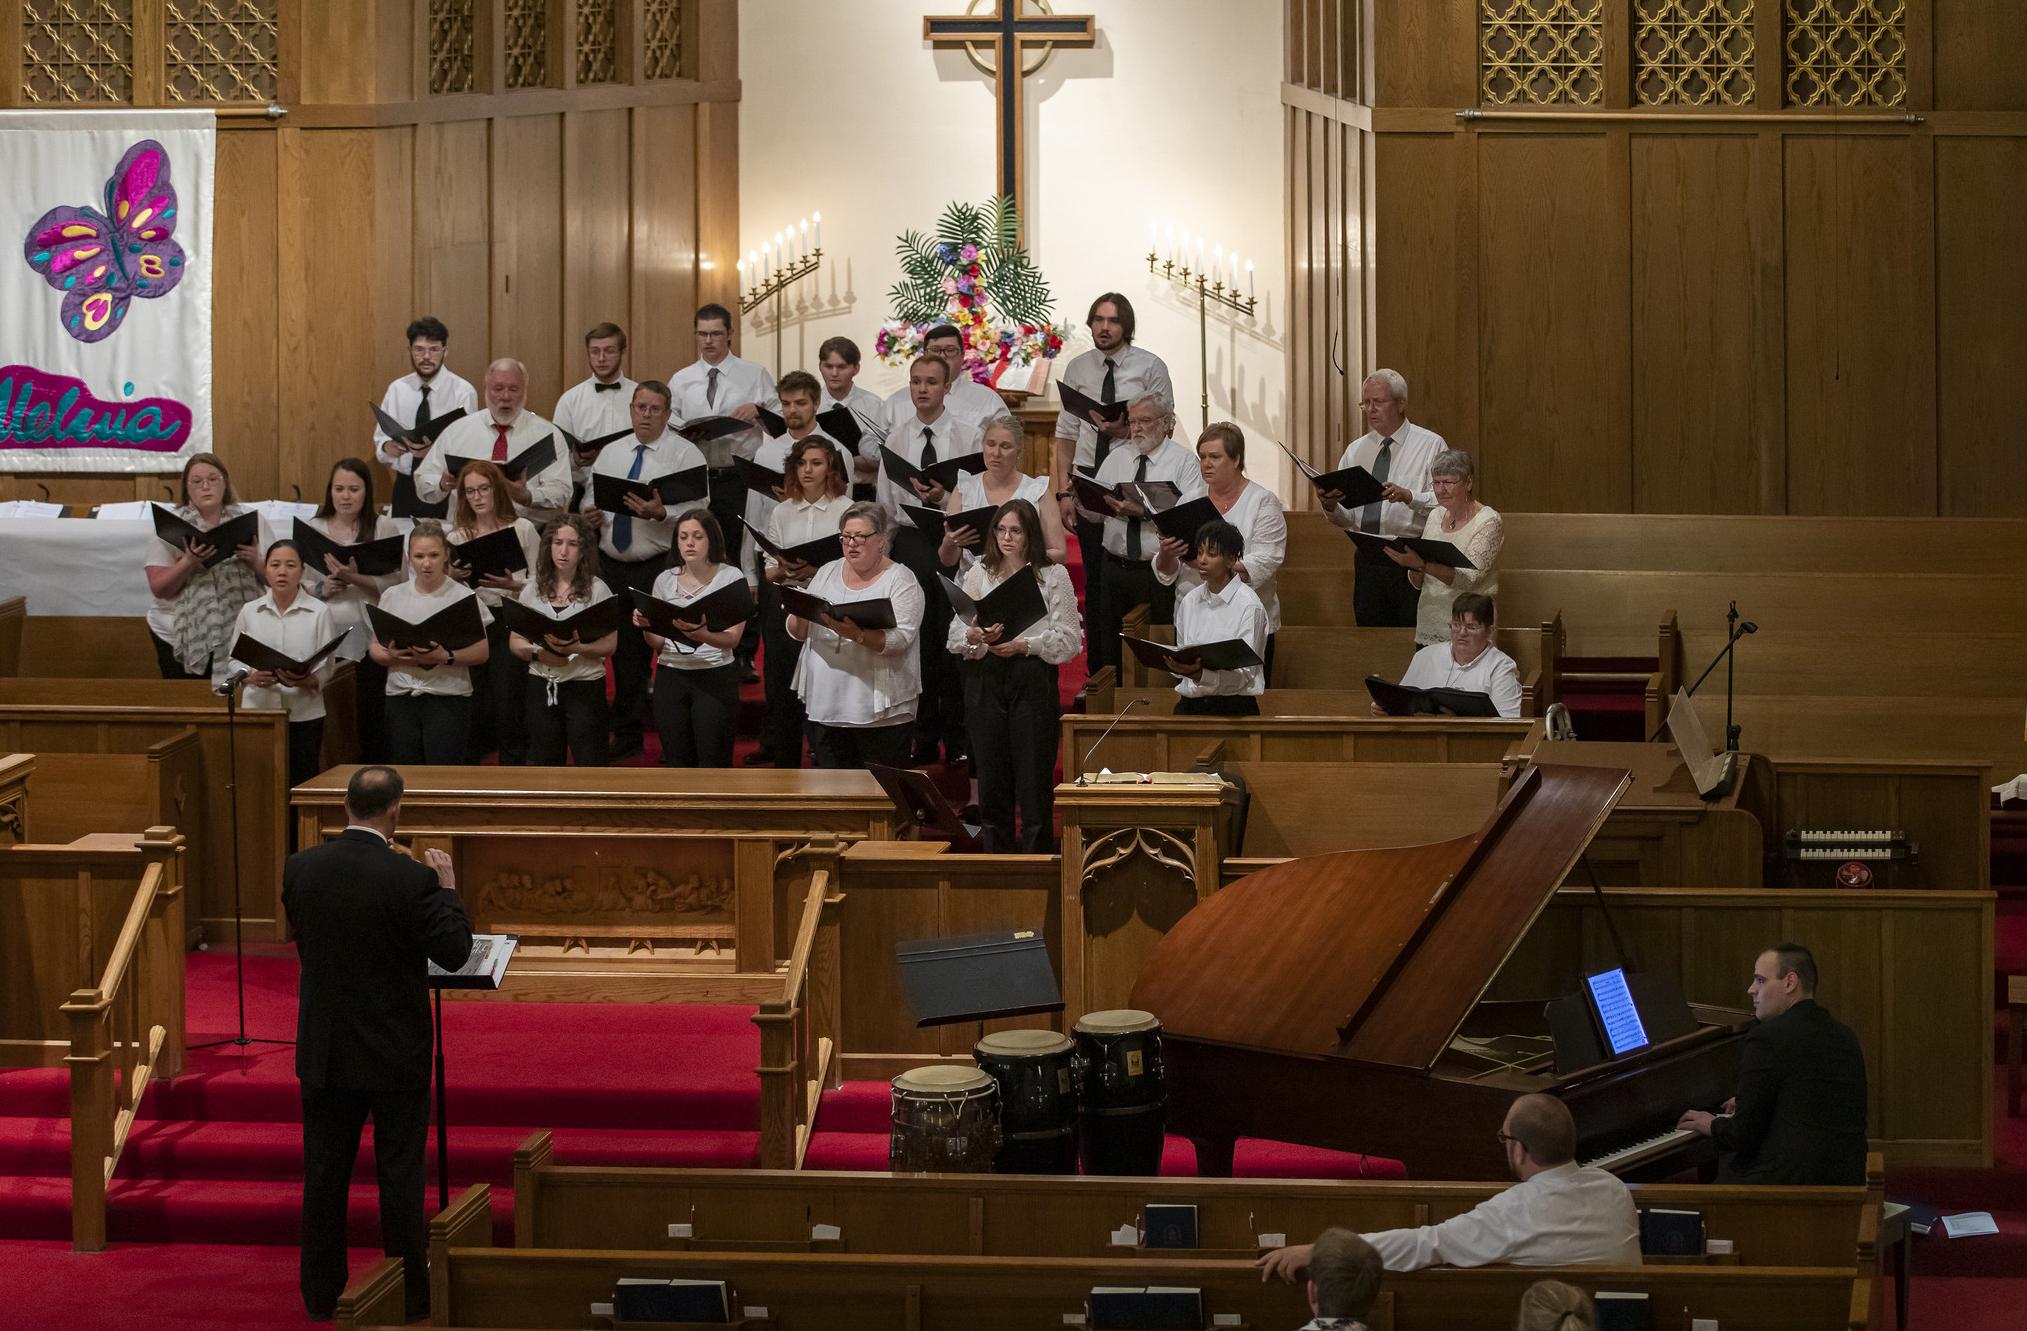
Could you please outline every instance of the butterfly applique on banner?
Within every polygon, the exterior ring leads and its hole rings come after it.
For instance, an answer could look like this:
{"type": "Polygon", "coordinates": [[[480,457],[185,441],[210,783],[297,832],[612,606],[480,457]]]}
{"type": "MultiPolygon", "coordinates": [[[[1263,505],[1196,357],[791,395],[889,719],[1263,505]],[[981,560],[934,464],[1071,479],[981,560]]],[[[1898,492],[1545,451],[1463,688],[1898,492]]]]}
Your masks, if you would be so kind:
{"type": "Polygon", "coordinates": [[[177,215],[177,198],[170,180],[170,160],[158,141],[146,140],[134,144],[123,156],[104,189],[104,210],[67,205],[47,211],[30,229],[24,247],[26,262],[55,289],[65,293],[59,316],[64,330],[80,342],[93,343],[109,337],[120,326],[134,298],[159,298],[174,289],[183,274],[187,256],[173,236],[177,215]]]}

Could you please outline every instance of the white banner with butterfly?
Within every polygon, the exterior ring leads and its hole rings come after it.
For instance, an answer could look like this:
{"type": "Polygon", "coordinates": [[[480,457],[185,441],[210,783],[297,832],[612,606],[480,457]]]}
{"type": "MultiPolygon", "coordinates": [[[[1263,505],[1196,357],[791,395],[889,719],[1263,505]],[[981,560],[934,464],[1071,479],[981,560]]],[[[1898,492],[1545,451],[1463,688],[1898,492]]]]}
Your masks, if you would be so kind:
{"type": "Polygon", "coordinates": [[[0,220],[20,248],[0,256],[0,472],[175,472],[191,452],[212,450],[212,232],[216,128],[211,111],[73,111],[0,113],[0,220]]]}

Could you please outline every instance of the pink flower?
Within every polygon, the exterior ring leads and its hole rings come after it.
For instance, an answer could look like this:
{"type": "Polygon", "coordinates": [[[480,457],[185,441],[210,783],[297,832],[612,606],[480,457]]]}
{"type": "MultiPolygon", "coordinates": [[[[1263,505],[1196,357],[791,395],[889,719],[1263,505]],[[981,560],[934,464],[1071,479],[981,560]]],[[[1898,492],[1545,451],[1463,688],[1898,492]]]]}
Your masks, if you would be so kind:
{"type": "Polygon", "coordinates": [[[956,279],[950,276],[947,276],[943,279],[942,286],[943,291],[948,295],[956,295],[959,289],[959,285],[956,279]]]}
{"type": "Polygon", "coordinates": [[[959,256],[962,261],[968,264],[972,263],[978,256],[978,250],[976,246],[967,244],[960,249],[959,256]]]}

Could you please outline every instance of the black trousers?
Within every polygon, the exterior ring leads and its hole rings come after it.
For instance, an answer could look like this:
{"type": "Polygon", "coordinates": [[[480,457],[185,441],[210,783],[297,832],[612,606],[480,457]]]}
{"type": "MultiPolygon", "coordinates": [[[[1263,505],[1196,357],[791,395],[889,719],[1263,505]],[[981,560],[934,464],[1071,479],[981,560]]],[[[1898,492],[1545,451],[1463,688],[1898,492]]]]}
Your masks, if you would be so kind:
{"type": "Polygon", "coordinates": [[[894,535],[893,557],[913,574],[924,592],[925,604],[923,620],[917,641],[921,667],[922,684],[913,733],[922,743],[942,743],[948,756],[962,749],[967,737],[964,722],[964,697],[957,659],[944,648],[953,612],[939,580],[943,572],[935,546],[919,530],[903,526],[894,535]]]}
{"type": "Polygon", "coordinates": [[[880,727],[838,727],[807,720],[805,730],[814,766],[825,769],[864,769],[870,762],[893,767],[909,766],[911,724],[906,722],[880,727]]]}
{"type": "Polygon", "coordinates": [[[760,627],[763,644],[762,671],[766,705],[760,744],[761,754],[781,767],[801,767],[805,708],[792,683],[803,645],[787,633],[786,616],[777,586],[763,581],[760,590],[760,627]]]}
{"type": "Polygon", "coordinates": [[[175,656],[173,645],[151,631],[150,636],[154,649],[161,677],[165,679],[210,679],[209,670],[194,672],[185,669],[175,656]]]}
{"type": "MultiPolygon", "coordinates": [[[[613,694],[610,723],[615,737],[637,739],[644,734],[652,715],[652,706],[649,692],[651,653],[641,630],[633,625],[629,616],[620,624],[616,650],[612,658],[613,694]]],[[[627,597],[630,589],[650,593],[654,582],[666,566],[666,559],[658,557],[634,562],[601,558],[600,575],[616,597],[627,597]]]]}
{"type": "Polygon", "coordinates": [[[465,762],[470,740],[473,699],[465,695],[403,694],[387,699],[388,760],[397,765],[457,765],[465,762]]]}
{"type": "Polygon", "coordinates": [[[985,853],[1050,853],[1053,849],[1053,783],[1059,739],[1060,707],[1058,668],[1033,657],[987,657],[963,664],[967,721],[983,819],[982,840],[985,853]]]}
{"type": "Polygon", "coordinates": [[[322,772],[321,752],[325,721],[322,717],[308,720],[290,722],[288,728],[288,782],[292,788],[322,772]]]}
{"type": "MultiPolygon", "coordinates": [[[[1095,670],[1100,663],[1094,644],[1098,641],[1097,629],[1102,610],[1101,599],[1105,569],[1105,555],[1102,542],[1103,524],[1083,521],[1080,515],[1074,526],[1084,571],[1083,604],[1083,619],[1088,669],[1095,670]]],[[[1118,648],[1115,636],[1112,642],[1115,665],[1118,648]]]]}
{"type": "Polygon", "coordinates": [[[367,656],[354,664],[356,725],[359,760],[363,765],[387,762],[388,747],[386,713],[386,691],[387,669],[367,656]]]}
{"type": "Polygon", "coordinates": [[[313,1315],[331,1314],[346,1282],[346,1222],[348,1190],[364,1122],[372,1117],[383,1250],[404,1262],[406,1310],[410,1317],[426,1314],[429,1302],[424,1159],[428,1125],[428,1085],[366,1089],[302,1086],[304,1161],[300,1286],[306,1310],[313,1315]]]}
{"type": "MultiPolygon", "coordinates": [[[[713,469],[709,474],[708,509],[719,521],[725,540],[725,563],[742,566],[742,552],[747,539],[745,532],[745,509],[747,489],[743,476],[735,466],[713,469]]],[[[734,652],[742,669],[750,667],[756,656],[760,639],[751,622],[734,652]]]]}
{"type": "Polygon", "coordinates": [[[548,681],[530,672],[526,680],[524,724],[528,738],[528,762],[537,766],[563,766],[567,755],[580,767],[601,767],[609,764],[610,713],[603,676],[557,684],[555,705],[550,705],[548,681]]]}
{"type": "Polygon", "coordinates": [[[1251,695],[1210,695],[1178,698],[1174,708],[1174,715],[1187,715],[1235,717],[1257,716],[1260,712],[1258,699],[1251,695]]]}
{"type": "Polygon", "coordinates": [[[465,761],[477,764],[487,752],[498,751],[500,765],[525,765],[527,761],[527,737],[525,721],[525,695],[528,665],[513,654],[508,645],[509,631],[504,621],[496,616],[488,627],[489,657],[485,665],[472,667],[470,672],[474,693],[473,718],[465,761]]]}
{"type": "Polygon", "coordinates": [[[1093,671],[1107,664],[1117,668],[1121,661],[1120,632],[1125,615],[1137,605],[1149,605],[1151,622],[1157,624],[1173,623],[1175,598],[1173,585],[1164,585],[1155,577],[1151,561],[1132,561],[1107,553],[1100,558],[1105,566],[1100,612],[1095,635],[1087,643],[1089,663],[1093,671]]]}
{"type": "Polygon", "coordinates": [[[682,669],[661,665],[656,668],[653,695],[655,721],[661,744],[661,766],[722,768],[731,766],[739,702],[738,696],[740,667],[735,663],[706,669],[682,669]]]}
{"type": "Polygon", "coordinates": [[[391,515],[395,517],[427,518],[444,519],[448,510],[448,497],[430,504],[421,501],[411,473],[395,471],[391,500],[391,515]]]}
{"type": "Polygon", "coordinates": [[[1381,555],[1370,555],[1360,548],[1355,556],[1354,617],[1359,627],[1415,627],[1417,623],[1419,592],[1409,583],[1407,570],[1381,555]]]}

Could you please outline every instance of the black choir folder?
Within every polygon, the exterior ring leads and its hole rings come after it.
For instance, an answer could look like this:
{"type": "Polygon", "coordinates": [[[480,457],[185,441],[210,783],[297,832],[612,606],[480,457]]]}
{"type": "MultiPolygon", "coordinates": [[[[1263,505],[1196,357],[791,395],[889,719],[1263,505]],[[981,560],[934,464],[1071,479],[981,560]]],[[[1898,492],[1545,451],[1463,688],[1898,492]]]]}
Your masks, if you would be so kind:
{"type": "Polygon", "coordinates": [[[1087,1326],[1094,1331],[1199,1331],[1205,1324],[1201,1288],[1148,1286],[1144,1287],[1094,1287],[1087,1298],[1087,1326]]]}
{"type": "Polygon", "coordinates": [[[450,564],[468,567],[470,580],[476,582],[489,574],[505,575],[528,570],[526,555],[516,528],[510,524],[486,535],[452,545],[448,553],[450,564]]]}
{"type": "Polygon", "coordinates": [[[428,962],[428,981],[431,987],[445,989],[497,990],[501,987],[510,961],[518,944],[518,936],[509,934],[474,934],[472,950],[462,965],[454,971],[441,969],[433,962],[428,962]]]}
{"type": "Polygon", "coordinates": [[[758,547],[780,562],[802,564],[819,567],[842,558],[842,542],[837,535],[821,537],[789,547],[779,546],[758,530],[748,530],[758,547]]]}
{"type": "Polygon", "coordinates": [[[469,646],[486,637],[478,598],[474,595],[464,597],[419,623],[407,621],[373,604],[366,605],[370,628],[375,638],[390,649],[425,649],[438,645],[453,652],[469,646]]]}
{"type": "Polygon", "coordinates": [[[1645,1292],[1618,1292],[1598,1290],[1593,1294],[1597,1331],[1652,1331],[1650,1295],[1645,1292]]]}
{"type": "Polygon", "coordinates": [[[1070,478],[1078,502],[1091,512],[1105,514],[1113,512],[1105,500],[1138,501],[1150,516],[1177,506],[1181,489],[1171,481],[1123,481],[1115,485],[1107,485],[1082,472],[1073,471],[1070,478]]]}
{"type": "Polygon", "coordinates": [[[1224,518],[1207,494],[1152,514],[1152,520],[1162,536],[1180,541],[1187,546],[1190,558],[1196,554],[1196,535],[1206,523],[1224,518]]]}
{"type": "Polygon", "coordinates": [[[789,585],[780,585],[779,590],[784,607],[788,613],[812,622],[826,614],[832,618],[850,622],[862,629],[883,630],[897,627],[891,599],[879,598],[849,602],[828,602],[802,589],[789,585]]]}
{"type": "Polygon", "coordinates": [[[754,603],[750,586],[741,577],[705,596],[681,606],[659,599],[637,588],[628,589],[633,605],[648,620],[650,630],[664,637],[682,637],[676,622],[693,624],[701,622],[711,631],[723,631],[751,619],[754,603]]]}
{"type": "Polygon", "coordinates": [[[1495,717],[1499,714],[1489,695],[1482,692],[1448,688],[1422,688],[1395,683],[1377,675],[1369,675],[1365,681],[1369,693],[1377,705],[1390,716],[1447,715],[1462,717],[1495,717]]]}
{"type": "Polygon", "coordinates": [[[985,465],[983,454],[977,452],[943,459],[925,468],[911,463],[891,448],[882,446],[880,459],[883,470],[890,481],[907,493],[914,493],[910,482],[939,486],[947,491],[955,488],[960,474],[982,472],[985,465]]]}
{"type": "Polygon", "coordinates": [[[220,523],[208,531],[201,530],[164,505],[153,504],[151,510],[157,537],[181,552],[192,542],[212,547],[213,554],[203,562],[207,570],[233,557],[240,546],[257,543],[259,536],[259,515],[257,510],[250,509],[220,523]]]}
{"type": "Polygon", "coordinates": [[[737,417],[726,415],[713,415],[699,418],[675,428],[677,433],[694,444],[700,446],[753,429],[755,425],[737,417]]]}
{"type": "MultiPolygon", "coordinates": [[[[509,481],[522,482],[531,474],[545,470],[554,464],[557,458],[557,437],[553,433],[503,462],[497,464],[509,481]]],[[[490,462],[492,458],[457,454],[446,451],[442,459],[448,476],[457,477],[466,466],[478,462],[490,462]]]]}
{"type": "Polygon", "coordinates": [[[689,1323],[724,1324],[730,1320],[730,1303],[727,1282],[720,1280],[700,1280],[663,1277],[625,1277],[618,1280],[614,1288],[611,1316],[615,1323],[642,1323],[646,1324],[689,1323]]]}
{"type": "Polygon", "coordinates": [[[930,539],[940,543],[947,528],[971,528],[978,532],[982,542],[989,533],[991,521],[997,506],[988,505],[954,513],[904,502],[899,505],[914,526],[930,539]]]}
{"type": "Polygon", "coordinates": [[[789,482],[785,472],[772,469],[748,457],[736,456],[734,462],[748,489],[767,498],[780,499],[789,482]]]}
{"type": "Polygon", "coordinates": [[[514,601],[503,601],[495,613],[511,630],[531,643],[542,645],[548,636],[588,644],[614,632],[628,616],[629,608],[625,601],[614,596],[559,617],[552,617],[539,610],[514,601]]]}
{"type": "Polygon", "coordinates": [[[297,660],[243,632],[238,635],[229,653],[230,658],[258,671],[293,674],[306,674],[312,671],[335,651],[348,635],[344,632],[306,658],[297,660]]]}
{"type": "Polygon", "coordinates": [[[376,405],[369,403],[380,429],[389,439],[403,444],[411,449],[425,449],[444,428],[468,414],[468,409],[462,407],[438,416],[419,418],[413,427],[403,425],[376,405]]]}
{"type": "Polygon", "coordinates": [[[306,567],[319,574],[328,573],[327,555],[341,566],[352,562],[362,576],[377,577],[391,575],[401,568],[404,550],[404,539],[400,534],[350,545],[337,543],[298,517],[293,524],[293,538],[302,548],[306,567]]]}
{"type": "Polygon", "coordinates": [[[984,596],[974,599],[956,582],[946,577],[939,578],[955,613],[966,623],[983,629],[1002,628],[1001,642],[1011,641],[1044,618],[1047,612],[1039,581],[1031,568],[1024,567],[1015,572],[984,596]]]}
{"type": "Polygon", "coordinates": [[[1341,507],[1358,509],[1383,500],[1383,484],[1364,467],[1356,465],[1321,474],[1306,462],[1290,453],[1291,457],[1318,493],[1337,492],[1341,497],[1341,507]]]}
{"type": "Polygon", "coordinates": [[[1705,1249],[1704,1221],[1701,1212],[1691,1210],[1649,1207],[1639,1209],[1640,1244],[1643,1255],[1701,1257],[1705,1249]]]}
{"type": "Polygon", "coordinates": [[[1153,669],[1171,674],[1175,673],[1166,662],[1172,658],[1187,664],[1197,664],[1206,670],[1222,670],[1243,669],[1262,664],[1262,659],[1252,647],[1242,640],[1232,639],[1181,647],[1122,634],[1122,640],[1142,663],[1153,669]]]}
{"type": "Polygon", "coordinates": [[[1440,564],[1457,569],[1476,569],[1476,565],[1453,543],[1433,538],[1404,536],[1391,538],[1376,534],[1347,529],[1345,534],[1359,547],[1377,554],[1389,549],[1401,552],[1411,551],[1419,555],[1428,563],[1440,564]]]}
{"type": "Polygon", "coordinates": [[[573,454],[592,460],[608,445],[634,434],[630,427],[601,436],[581,438],[558,426],[558,431],[573,454]]]}
{"type": "Polygon", "coordinates": [[[1096,425],[1112,426],[1125,422],[1131,403],[1125,400],[1116,400],[1109,403],[1103,402],[1066,381],[1058,381],[1059,397],[1065,410],[1084,421],[1096,425]]]}
{"type": "Polygon", "coordinates": [[[708,472],[706,467],[698,466],[645,480],[637,480],[595,472],[592,478],[593,505],[604,512],[631,516],[632,512],[623,501],[629,493],[644,502],[658,498],[668,507],[703,500],[708,494],[708,472]]]}
{"type": "MultiPolygon", "coordinates": [[[[818,413],[814,419],[816,430],[855,454],[864,433],[859,421],[849,407],[839,404],[818,413]]],[[[763,406],[756,408],[760,424],[770,437],[779,438],[789,433],[784,416],[763,406]]]]}

